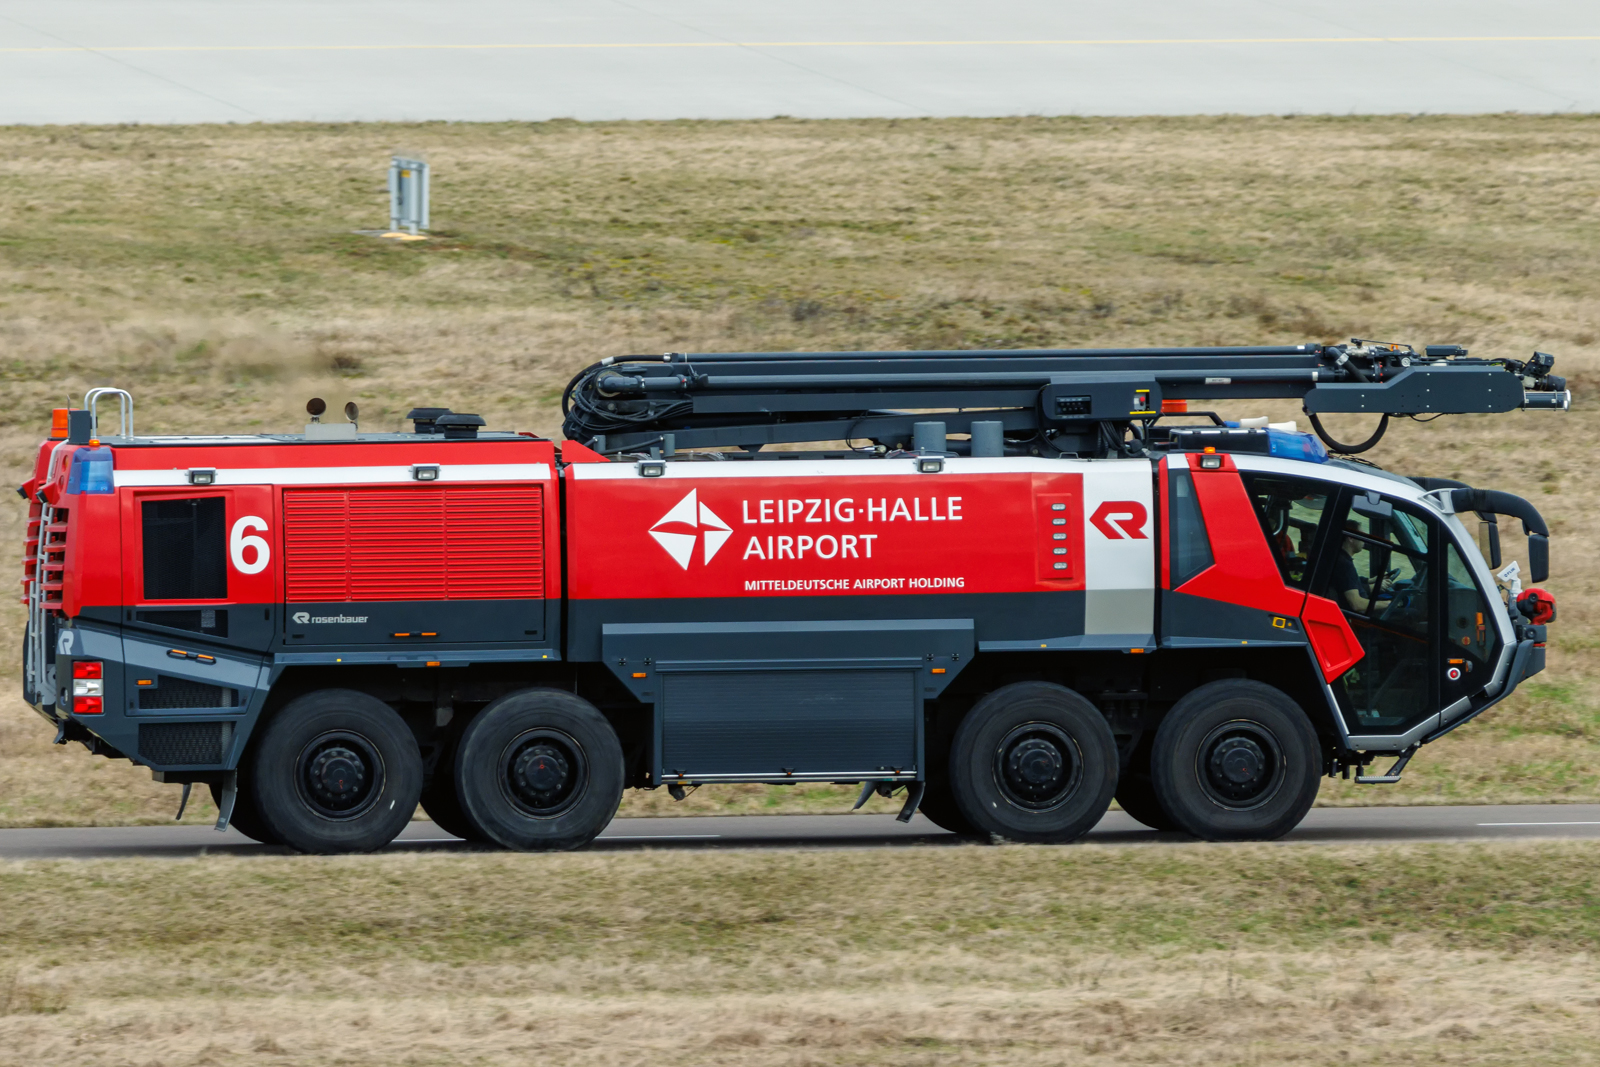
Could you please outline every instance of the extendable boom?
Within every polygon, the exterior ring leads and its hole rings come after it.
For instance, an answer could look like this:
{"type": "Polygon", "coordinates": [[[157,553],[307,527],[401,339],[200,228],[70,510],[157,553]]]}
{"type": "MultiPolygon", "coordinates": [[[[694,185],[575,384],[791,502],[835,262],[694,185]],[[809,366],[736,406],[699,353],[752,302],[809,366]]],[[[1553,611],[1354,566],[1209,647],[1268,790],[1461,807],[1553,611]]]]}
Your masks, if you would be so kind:
{"type": "Polygon", "coordinates": [[[1198,402],[1297,398],[1311,416],[1330,413],[1398,415],[1502,412],[1524,407],[1566,409],[1571,401],[1563,379],[1550,373],[1554,357],[1538,352],[1529,360],[1471,358],[1460,345],[1413,347],[1357,340],[1349,344],[1194,348],[870,352],[678,353],[610,358],[583,370],[569,383],[563,397],[564,433],[605,453],[657,448],[741,448],[754,451],[768,444],[843,441],[874,451],[908,448],[916,422],[938,418],[950,434],[969,434],[973,422],[1001,422],[1008,450],[1077,455],[1136,454],[1146,448],[1150,423],[1198,402]]]}

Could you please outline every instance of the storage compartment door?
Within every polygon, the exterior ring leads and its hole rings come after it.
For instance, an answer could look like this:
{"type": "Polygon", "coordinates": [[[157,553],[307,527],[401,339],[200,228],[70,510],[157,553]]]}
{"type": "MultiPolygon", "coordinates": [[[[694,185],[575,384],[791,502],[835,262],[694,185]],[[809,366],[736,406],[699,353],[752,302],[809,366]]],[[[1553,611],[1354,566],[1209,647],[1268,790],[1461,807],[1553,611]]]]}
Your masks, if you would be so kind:
{"type": "Polygon", "coordinates": [[[916,777],[920,702],[917,670],[823,670],[706,671],[662,676],[662,767],[665,780],[836,778],[916,777]]]}

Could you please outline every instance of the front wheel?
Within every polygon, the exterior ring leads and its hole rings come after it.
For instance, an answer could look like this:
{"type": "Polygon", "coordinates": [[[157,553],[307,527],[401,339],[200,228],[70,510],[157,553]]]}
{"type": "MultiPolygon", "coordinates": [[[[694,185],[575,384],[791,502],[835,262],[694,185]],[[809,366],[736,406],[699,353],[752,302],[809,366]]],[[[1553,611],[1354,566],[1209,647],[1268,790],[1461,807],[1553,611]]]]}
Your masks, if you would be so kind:
{"type": "Polygon", "coordinates": [[[615,731],[595,707],[572,693],[549,689],[530,689],[507,695],[486,708],[465,728],[454,764],[456,789],[465,817],[495,841],[508,848],[525,851],[570,850],[588,844],[606,827],[620,805],[624,780],[623,751],[615,731]]]}
{"type": "Polygon", "coordinates": [[[965,817],[956,803],[952,790],[947,782],[930,779],[926,784],[924,794],[918,809],[934,825],[951,833],[968,837],[978,835],[979,831],[965,817]]]}
{"type": "Polygon", "coordinates": [[[1183,697],[1169,712],[1157,732],[1151,755],[1152,779],[1160,806],[1183,830],[1208,841],[1271,840],[1282,836],[1298,825],[1314,802],[1320,783],[1320,755],[1317,735],[1301,708],[1283,692],[1262,683],[1244,680],[1224,680],[1201,686],[1183,697]]]}
{"type": "Polygon", "coordinates": [[[252,761],[249,774],[243,776],[265,829],[286,845],[307,853],[339,853],[372,851],[386,846],[407,825],[417,807],[424,773],[418,744],[403,720],[391,707],[372,696],[355,690],[329,689],[305,694],[288,703],[270,723],[252,761]]]}
{"type": "Polygon", "coordinates": [[[1071,842],[1091,830],[1107,811],[1117,782],[1118,756],[1114,736],[1102,714],[1085,698],[1061,686],[1042,682],[1025,682],[1005,686],[983,697],[966,716],[953,739],[949,767],[950,784],[961,813],[978,831],[1017,841],[1048,843],[1071,842]]]}

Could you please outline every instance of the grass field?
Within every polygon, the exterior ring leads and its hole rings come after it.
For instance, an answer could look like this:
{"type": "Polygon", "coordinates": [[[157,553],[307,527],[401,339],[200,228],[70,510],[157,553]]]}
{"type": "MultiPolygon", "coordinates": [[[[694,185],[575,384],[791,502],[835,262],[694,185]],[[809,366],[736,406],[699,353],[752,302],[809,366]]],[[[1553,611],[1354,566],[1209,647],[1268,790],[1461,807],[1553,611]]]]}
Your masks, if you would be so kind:
{"type": "Polygon", "coordinates": [[[0,867],[0,1065],[137,1064],[551,1064],[908,1065],[957,1064],[1589,1064],[1599,1046],[1600,855],[1588,843],[1350,848],[1189,845],[715,853],[406,856],[12,863],[0,867]]]}
{"type": "MultiPolygon", "coordinates": [[[[295,429],[306,397],[359,401],[365,427],[397,430],[408,407],[427,402],[485,414],[492,426],[557,433],[557,393],[573,370],[602,355],[670,350],[1295,342],[1359,337],[1470,344],[1478,355],[1553,351],[1580,398],[1568,416],[1533,413],[1399,425],[1373,457],[1399,471],[1450,476],[1530,494],[1555,527],[1553,590],[1562,603],[1547,673],[1490,718],[1424,752],[1397,788],[1327,787],[1324,803],[1600,800],[1600,714],[1596,574],[1595,398],[1600,380],[1600,118],[1058,119],[742,123],[0,128],[0,469],[20,482],[51,409],[101,383],[133,388],[141,431],[295,429]],[[401,245],[354,234],[384,224],[383,168],[393,148],[427,152],[435,168],[433,240],[401,245]]],[[[144,773],[48,745],[47,727],[17,702],[13,657],[0,674],[0,825],[166,819],[177,791],[149,783],[144,773]]],[[[843,808],[848,791],[725,788],[703,790],[674,811],[843,808]]],[[[6,559],[21,552],[22,507],[0,510],[6,559]]],[[[14,602],[0,610],[0,625],[14,647],[23,617],[14,602]]],[[[665,810],[665,796],[630,798],[628,811],[665,810]]]]}

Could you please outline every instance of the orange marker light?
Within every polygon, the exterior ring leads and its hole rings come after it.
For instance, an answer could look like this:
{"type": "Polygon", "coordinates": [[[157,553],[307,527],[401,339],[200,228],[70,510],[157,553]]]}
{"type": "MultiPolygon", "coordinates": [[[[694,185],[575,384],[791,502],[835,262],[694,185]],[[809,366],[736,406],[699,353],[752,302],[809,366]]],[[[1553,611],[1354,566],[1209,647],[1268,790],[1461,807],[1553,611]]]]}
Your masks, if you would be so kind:
{"type": "Polygon", "coordinates": [[[52,425],[50,435],[50,439],[64,439],[68,437],[68,413],[70,409],[64,408],[58,408],[52,410],[52,425]]]}
{"type": "Polygon", "coordinates": [[[647,672],[633,672],[632,677],[636,679],[642,679],[647,677],[647,672]]]}
{"type": "Polygon", "coordinates": [[[937,674],[942,674],[946,673],[947,669],[945,668],[932,668],[930,673],[937,674]]]}
{"type": "Polygon", "coordinates": [[[426,667],[436,667],[441,666],[441,661],[426,661],[426,667]]]}
{"type": "Polygon", "coordinates": [[[1180,399],[1167,400],[1165,399],[1161,401],[1161,414],[1186,414],[1188,411],[1188,400],[1180,399]]]}

